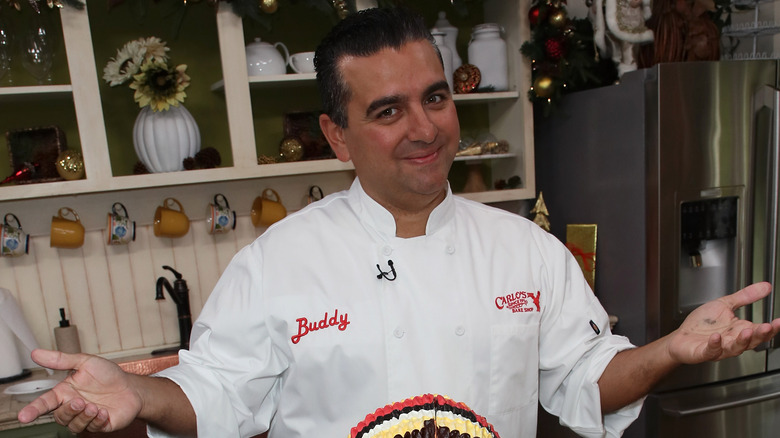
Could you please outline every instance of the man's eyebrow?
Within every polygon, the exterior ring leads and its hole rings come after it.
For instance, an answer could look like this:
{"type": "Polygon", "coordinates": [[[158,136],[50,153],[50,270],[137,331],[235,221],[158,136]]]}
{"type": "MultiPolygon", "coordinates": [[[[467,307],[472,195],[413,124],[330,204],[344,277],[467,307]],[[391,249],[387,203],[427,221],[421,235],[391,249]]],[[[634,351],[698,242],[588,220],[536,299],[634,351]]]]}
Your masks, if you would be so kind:
{"type": "Polygon", "coordinates": [[[429,95],[439,91],[445,90],[449,90],[449,86],[446,80],[442,80],[431,85],[426,89],[424,95],[428,96],[429,95]]]}
{"type": "Polygon", "coordinates": [[[406,99],[398,95],[389,95],[391,96],[386,96],[373,101],[366,109],[365,114],[368,117],[376,110],[381,107],[389,105],[396,104],[405,100],[406,99]]]}

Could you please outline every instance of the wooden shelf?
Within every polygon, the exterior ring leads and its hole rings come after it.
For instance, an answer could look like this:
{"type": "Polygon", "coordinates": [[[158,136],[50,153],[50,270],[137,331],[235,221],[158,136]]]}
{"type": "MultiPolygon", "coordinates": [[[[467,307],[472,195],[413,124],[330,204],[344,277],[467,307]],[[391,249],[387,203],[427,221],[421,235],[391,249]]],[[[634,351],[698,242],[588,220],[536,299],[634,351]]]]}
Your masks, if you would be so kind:
{"type": "MultiPolygon", "coordinates": [[[[316,86],[316,73],[305,73],[301,74],[291,73],[282,75],[250,76],[248,77],[250,89],[255,90],[259,90],[277,87],[312,86],[316,86]]],[[[453,94],[453,101],[461,103],[484,103],[498,100],[511,99],[516,99],[521,95],[516,91],[505,91],[501,92],[472,93],[466,94],[453,94]]],[[[212,91],[224,91],[224,80],[220,80],[210,87],[212,91]]]]}
{"type": "Polygon", "coordinates": [[[464,161],[469,162],[500,159],[512,158],[516,158],[518,154],[510,153],[505,153],[503,154],[484,154],[480,155],[460,156],[455,157],[454,161],[464,161]]]}
{"type": "Polygon", "coordinates": [[[347,171],[355,169],[351,163],[344,163],[335,159],[328,159],[258,165],[246,167],[230,167],[137,175],[118,176],[110,178],[107,182],[97,182],[87,179],[72,181],[60,181],[49,183],[14,185],[7,185],[0,187],[0,201],[28,199],[56,196],[64,194],[70,195],[128,190],[149,188],[170,187],[201,183],[235,181],[248,179],[347,171]]]}
{"type": "MultiPolygon", "coordinates": [[[[306,73],[302,74],[290,73],[291,74],[277,75],[253,76],[248,76],[249,85],[252,90],[277,87],[282,86],[302,86],[300,85],[312,86],[316,86],[316,74],[312,73],[306,73]]],[[[211,85],[211,91],[224,91],[224,80],[221,80],[211,85]]]]}
{"type": "Polygon", "coordinates": [[[73,93],[73,89],[71,85],[39,85],[35,86],[0,87],[0,102],[4,103],[25,102],[34,102],[55,99],[72,99],[73,93]]]}

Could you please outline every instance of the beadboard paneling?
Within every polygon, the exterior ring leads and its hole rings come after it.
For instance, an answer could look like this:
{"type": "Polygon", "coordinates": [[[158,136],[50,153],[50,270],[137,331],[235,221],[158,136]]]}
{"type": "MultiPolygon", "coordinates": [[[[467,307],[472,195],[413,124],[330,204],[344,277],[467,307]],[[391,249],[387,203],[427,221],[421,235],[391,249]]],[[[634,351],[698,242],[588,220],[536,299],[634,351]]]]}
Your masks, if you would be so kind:
{"type": "Polygon", "coordinates": [[[79,328],[81,345],[84,352],[109,355],[124,352],[145,351],[179,344],[178,323],[176,305],[166,292],[166,300],[155,301],[155,286],[158,277],[165,276],[172,284],[174,275],[161,267],[168,264],[182,274],[190,289],[190,302],[193,319],[197,317],[219,277],[237,251],[254,240],[265,228],[254,228],[248,215],[238,216],[236,229],[224,234],[209,235],[204,220],[193,220],[188,235],[175,239],[154,237],[152,225],[137,226],[135,241],[123,246],[108,246],[104,229],[91,230],[86,233],[84,245],[77,249],[50,248],[48,235],[30,236],[30,255],[16,258],[0,258],[0,286],[9,289],[16,299],[41,347],[54,348],[53,329],[58,326],[60,307],[65,307],[68,319],[79,328]]]}

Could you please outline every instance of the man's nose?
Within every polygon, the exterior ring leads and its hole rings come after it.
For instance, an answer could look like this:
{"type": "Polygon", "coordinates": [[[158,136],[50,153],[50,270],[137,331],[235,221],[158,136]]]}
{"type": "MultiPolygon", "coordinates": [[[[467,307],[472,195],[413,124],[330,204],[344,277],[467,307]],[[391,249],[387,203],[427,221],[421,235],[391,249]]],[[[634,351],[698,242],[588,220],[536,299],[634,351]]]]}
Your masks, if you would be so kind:
{"type": "Polygon", "coordinates": [[[410,109],[410,120],[407,137],[410,141],[419,142],[430,143],[434,141],[438,133],[438,128],[433,122],[427,111],[421,106],[410,109]]]}

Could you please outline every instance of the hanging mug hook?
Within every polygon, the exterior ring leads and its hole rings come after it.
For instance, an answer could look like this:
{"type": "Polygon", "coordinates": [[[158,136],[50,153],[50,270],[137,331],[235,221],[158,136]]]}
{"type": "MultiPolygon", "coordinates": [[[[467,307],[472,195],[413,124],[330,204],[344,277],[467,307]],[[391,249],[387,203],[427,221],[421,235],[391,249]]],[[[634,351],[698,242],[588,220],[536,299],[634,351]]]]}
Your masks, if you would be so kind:
{"type": "Polygon", "coordinates": [[[214,203],[215,205],[229,209],[229,203],[226,197],[222,194],[216,194],[214,197],[214,203]],[[220,204],[219,198],[220,200],[220,198],[224,201],[224,205],[220,204]]]}
{"type": "Polygon", "coordinates": [[[10,226],[9,221],[9,215],[16,223],[16,227],[14,228],[22,229],[22,227],[18,218],[12,213],[7,213],[4,218],[4,225],[10,226]]]}
{"type": "Polygon", "coordinates": [[[129,215],[125,207],[122,203],[118,202],[115,202],[112,206],[112,212],[114,215],[121,216],[129,218],[129,215]],[[125,214],[121,215],[118,211],[121,207],[121,211],[125,214]]]}
{"type": "Polygon", "coordinates": [[[310,204],[316,201],[320,200],[324,197],[322,189],[319,186],[315,185],[309,188],[308,204],[309,203],[310,204]],[[316,195],[315,192],[319,192],[316,195]]]}

